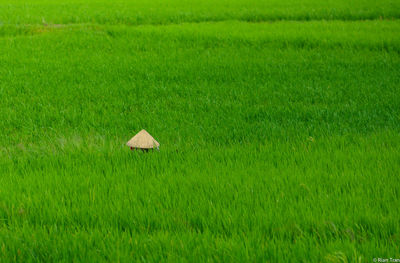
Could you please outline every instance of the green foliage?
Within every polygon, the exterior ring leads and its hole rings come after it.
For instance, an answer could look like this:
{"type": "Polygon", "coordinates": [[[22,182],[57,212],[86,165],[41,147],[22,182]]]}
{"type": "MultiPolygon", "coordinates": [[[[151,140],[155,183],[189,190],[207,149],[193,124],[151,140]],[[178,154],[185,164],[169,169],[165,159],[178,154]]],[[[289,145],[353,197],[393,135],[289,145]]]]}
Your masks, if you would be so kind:
{"type": "Polygon", "coordinates": [[[206,0],[117,0],[113,1],[101,0],[63,0],[60,4],[51,0],[20,0],[16,1],[0,0],[0,22],[7,24],[59,24],[82,23],[113,24],[126,24],[130,25],[147,24],[163,24],[189,22],[236,20],[254,22],[284,20],[300,20],[304,21],[315,20],[357,20],[380,19],[396,19],[400,17],[400,2],[396,0],[327,0],[323,1],[317,0],[206,0]]]}
{"type": "Polygon", "coordinates": [[[0,262],[124,262],[139,261],[204,262],[368,262],[377,257],[400,258],[398,247],[400,240],[400,176],[400,30],[398,1],[351,1],[328,1],[324,4],[314,1],[219,1],[214,5],[211,1],[91,2],[65,1],[61,4],[48,1],[13,2],[0,0],[0,107],[0,262]],[[144,127],[161,143],[160,152],[132,152],[123,144],[144,127]]]}

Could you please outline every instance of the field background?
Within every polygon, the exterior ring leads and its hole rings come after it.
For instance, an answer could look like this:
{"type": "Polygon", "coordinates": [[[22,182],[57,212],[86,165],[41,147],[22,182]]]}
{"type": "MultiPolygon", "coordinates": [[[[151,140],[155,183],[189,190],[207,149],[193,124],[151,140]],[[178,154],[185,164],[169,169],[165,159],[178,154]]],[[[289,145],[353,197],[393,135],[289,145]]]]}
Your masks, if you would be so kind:
{"type": "Polygon", "coordinates": [[[321,1],[267,0],[72,1],[22,1],[0,0],[0,262],[160,262],[372,262],[373,258],[400,258],[400,1],[388,0],[321,1]],[[161,143],[160,151],[146,154],[130,151],[124,144],[144,127],[161,143]]]}

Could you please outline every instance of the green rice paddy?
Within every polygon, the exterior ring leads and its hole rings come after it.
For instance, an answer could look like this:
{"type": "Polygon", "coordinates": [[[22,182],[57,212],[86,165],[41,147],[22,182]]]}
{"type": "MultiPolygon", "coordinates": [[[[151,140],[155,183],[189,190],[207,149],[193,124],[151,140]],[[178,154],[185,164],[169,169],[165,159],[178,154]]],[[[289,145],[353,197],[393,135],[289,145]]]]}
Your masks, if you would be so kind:
{"type": "Polygon", "coordinates": [[[335,262],[373,262],[374,258],[400,258],[400,2],[391,0],[378,1],[248,0],[91,1],[0,0],[0,262],[335,262]],[[145,129],[161,144],[160,151],[145,153],[130,150],[125,143],[141,129],[145,129]]]}

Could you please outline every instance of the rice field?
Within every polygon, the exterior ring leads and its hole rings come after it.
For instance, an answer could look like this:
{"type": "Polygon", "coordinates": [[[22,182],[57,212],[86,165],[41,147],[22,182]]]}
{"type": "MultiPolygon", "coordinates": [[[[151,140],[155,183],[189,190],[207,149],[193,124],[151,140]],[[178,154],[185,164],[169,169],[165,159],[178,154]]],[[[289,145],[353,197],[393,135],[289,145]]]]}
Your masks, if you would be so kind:
{"type": "Polygon", "coordinates": [[[350,262],[369,262],[400,257],[400,2],[392,0],[315,1],[233,0],[104,1],[0,0],[0,262],[350,262]],[[141,129],[145,129],[161,144],[160,151],[132,151],[124,144],[141,129]]]}

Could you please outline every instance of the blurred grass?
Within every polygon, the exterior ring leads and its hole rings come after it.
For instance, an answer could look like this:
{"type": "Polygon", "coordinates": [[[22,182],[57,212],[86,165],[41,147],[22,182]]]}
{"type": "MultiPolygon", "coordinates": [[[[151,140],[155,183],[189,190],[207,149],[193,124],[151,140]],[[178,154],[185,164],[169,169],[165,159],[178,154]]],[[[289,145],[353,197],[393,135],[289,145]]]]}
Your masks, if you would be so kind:
{"type": "Polygon", "coordinates": [[[44,23],[55,24],[85,23],[108,24],[127,24],[131,25],[150,24],[163,24],[189,22],[222,21],[227,20],[237,20],[253,22],[284,20],[298,20],[302,21],[313,20],[357,20],[380,19],[397,19],[400,15],[400,2],[396,0],[385,0],[381,1],[369,0],[330,0],[326,1],[310,0],[287,0],[283,1],[273,0],[266,1],[254,0],[220,0],[216,1],[206,0],[171,0],[167,1],[155,0],[129,1],[81,1],[69,0],[57,2],[47,0],[29,1],[20,1],[0,0],[0,23],[9,24],[40,24],[44,23]]]}
{"type": "Polygon", "coordinates": [[[286,139],[314,135],[363,134],[383,129],[398,130],[399,112],[398,86],[399,74],[398,38],[395,33],[399,26],[398,22],[354,22],[350,23],[314,22],[301,26],[294,22],[285,22],[274,24],[251,24],[236,22],[225,22],[200,25],[125,27],[74,26],[54,29],[50,33],[2,38],[3,52],[1,56],[2,105],[0,109],[3,119],[1,141],[18,144],[17,134],[23,134],[29,140],[38,142],[47,137],[80,135],[101,134],[123,141],[135,130],[145,127],[159,132],[162,140],[180,145],[234,144],[238,142],[263,143],[267,138],[286,139]]]}

